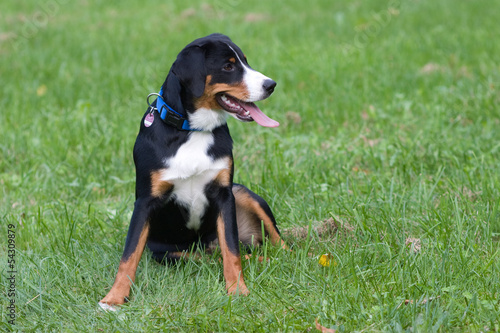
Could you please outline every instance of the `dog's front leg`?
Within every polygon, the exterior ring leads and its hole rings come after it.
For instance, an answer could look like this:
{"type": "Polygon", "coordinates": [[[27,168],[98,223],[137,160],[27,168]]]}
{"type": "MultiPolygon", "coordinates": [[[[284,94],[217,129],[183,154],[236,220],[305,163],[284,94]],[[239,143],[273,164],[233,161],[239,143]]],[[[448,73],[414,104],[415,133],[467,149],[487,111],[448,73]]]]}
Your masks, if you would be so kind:
{"type": "Polygon", "coordinates": [[[149,216],[150,204],[149,200],[139,199],[135,203],[134,210],[126,239],[124,251],[121,259],[115,281],[111,289],[105,297],[100,302],[100,304],[117,305],[123,304],[129,296],[131,285],[135,280],[136,270],[145,246],[149,231],[149,226],[148,222],[149,216]]]}
{"type": "Polygon", "coordinates": [[[232,192],[230,188],[228,188],[226,193],[221,197],[226,197],[226,200],[222,203],[220,213],[217,220],[217,229],[219,245],[222,253],[224,276],[226,283],[226,287],[228,294],[238,295],[236,294],[248,295],[249,291],[245,284],[243,276],[240,252],[239,247],[238,232],[236,218],[235,200],[232,192]]]}

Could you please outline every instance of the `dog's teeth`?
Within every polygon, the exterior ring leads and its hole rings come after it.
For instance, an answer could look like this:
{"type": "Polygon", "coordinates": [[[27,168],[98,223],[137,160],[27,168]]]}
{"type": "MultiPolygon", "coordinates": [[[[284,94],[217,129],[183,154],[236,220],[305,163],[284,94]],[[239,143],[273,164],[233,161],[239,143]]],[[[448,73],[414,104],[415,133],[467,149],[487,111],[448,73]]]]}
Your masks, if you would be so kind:
{"type": "Polygon", "coordinates": [[[223,102],[230,108],[236,111],[242,110],[242,108],[239,104],[234,102],[233,99],[227,97],[225,94],[221,94],[220,97],[223,102]]]}

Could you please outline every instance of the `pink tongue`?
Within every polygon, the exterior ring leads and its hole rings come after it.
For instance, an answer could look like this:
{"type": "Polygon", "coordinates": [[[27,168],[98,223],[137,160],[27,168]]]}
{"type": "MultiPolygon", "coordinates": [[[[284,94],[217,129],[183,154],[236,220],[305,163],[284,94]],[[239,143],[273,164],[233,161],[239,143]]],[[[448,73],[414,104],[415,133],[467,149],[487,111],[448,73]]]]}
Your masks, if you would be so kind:
{"type": "Polygon", "coordinates": [[[260,125],[266,127],[278,127],[280,123],[272,119],[267,116],[253,103],[243,103],[244,105],[243,104],[244,109],[248,111],[253,119],[255,121],[260,125]]]}

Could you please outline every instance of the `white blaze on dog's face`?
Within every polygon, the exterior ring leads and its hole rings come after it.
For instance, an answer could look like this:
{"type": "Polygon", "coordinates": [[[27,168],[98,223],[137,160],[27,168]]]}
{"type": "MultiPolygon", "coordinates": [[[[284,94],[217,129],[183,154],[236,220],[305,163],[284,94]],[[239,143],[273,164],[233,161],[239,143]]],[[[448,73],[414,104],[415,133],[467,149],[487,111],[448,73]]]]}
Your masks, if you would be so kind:
{"type": "Polygon", "coordinates": [[[240,121],[256,121],[259,125],[267,127],[277,127],[279,123],[265,115],[254,103],[270,96],[274,90],[276,82],[263,74],[251,68],[248,64],[245,57],[239,48],[228,39],[205,45],[205,56],[204,60],[206,73],[204,93],[194,101],[195,110],[190,116],[190,121],[201,125],[205,128],[224,123],[227,113],[240,121]]]}
{"type": "Polygon", "coordinates": [[[229,45],[229,47],[234,53],[239,62],[244,68],[243,83],[246,85],[249,95],[245,101],[246,102],[253,102],[261,100],[267,98],[270,94],[266,88],[267,86],[272,85],[274,90],[275,82],[268,77],[257,71],[249,67],[245,62],[241,60],[237,52],[229,45]]]}
{"type": "Polygon", "coordinates": [[[247,86],[249,92],[249,96],[247,102],[259,101],[268,97],[269,95],[265,88],[267,81],[272,81],[270,78],[248,67],[245,67],[245,73],[243,81],[247,86]]]}

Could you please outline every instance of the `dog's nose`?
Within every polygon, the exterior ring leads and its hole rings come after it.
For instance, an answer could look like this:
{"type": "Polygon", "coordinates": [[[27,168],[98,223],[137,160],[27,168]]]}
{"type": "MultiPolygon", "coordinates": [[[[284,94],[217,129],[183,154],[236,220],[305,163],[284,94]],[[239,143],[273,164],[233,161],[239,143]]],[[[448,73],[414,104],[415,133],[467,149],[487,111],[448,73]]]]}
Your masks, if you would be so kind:
{"type": "Polygon", "coordinates": [[[273,80],[272,79],[268,79],[264,81],[263,86],[263,87],[265,90],[269,95],[272,94],[277,83],[273,80]]]}

